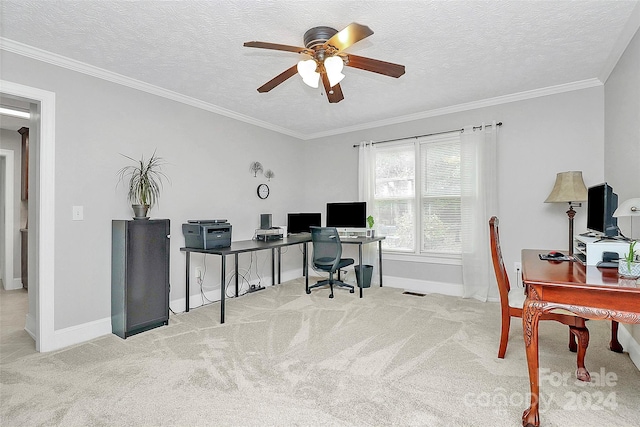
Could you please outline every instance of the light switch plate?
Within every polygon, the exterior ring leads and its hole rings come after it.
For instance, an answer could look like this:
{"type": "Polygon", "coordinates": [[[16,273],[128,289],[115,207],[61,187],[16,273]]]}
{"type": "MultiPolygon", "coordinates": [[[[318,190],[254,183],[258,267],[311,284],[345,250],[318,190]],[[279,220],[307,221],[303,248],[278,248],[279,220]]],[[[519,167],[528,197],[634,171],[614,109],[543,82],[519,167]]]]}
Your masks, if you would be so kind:
{"type": "Polygon", "coordinates": [[[77,221],[82,221],[83,219],[83,206],[73,206],[72,213],[72,220],[77,221]]]}

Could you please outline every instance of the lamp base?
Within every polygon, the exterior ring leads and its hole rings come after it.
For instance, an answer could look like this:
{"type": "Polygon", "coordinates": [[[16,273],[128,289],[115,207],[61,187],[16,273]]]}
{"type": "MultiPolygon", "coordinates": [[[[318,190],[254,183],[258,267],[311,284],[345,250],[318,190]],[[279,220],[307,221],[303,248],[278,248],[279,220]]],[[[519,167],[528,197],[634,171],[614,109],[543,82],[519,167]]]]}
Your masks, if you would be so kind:
{"type": "Polygon", "coordinates": [[[569,251],[568,255],[570,258],[573,257],[573,253],[574,231],[574,219],[576,212],[573,208],[573,206],[570,201],[569,204],[569,210],[566,212],[568,216],[569,222],[569,251]]]}

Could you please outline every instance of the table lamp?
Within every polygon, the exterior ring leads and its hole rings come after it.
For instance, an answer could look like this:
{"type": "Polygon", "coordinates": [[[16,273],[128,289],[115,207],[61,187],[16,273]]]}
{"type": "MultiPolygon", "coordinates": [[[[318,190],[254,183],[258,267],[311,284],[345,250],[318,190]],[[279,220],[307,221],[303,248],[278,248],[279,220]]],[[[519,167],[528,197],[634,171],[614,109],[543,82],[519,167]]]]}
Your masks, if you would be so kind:
{"type": "Polygon", "coordinates": [[[573,257],[573,242],[574,238],[573,229],[573,223],[576,212],[573,208],[574,206],[578,207],[582,206],[580,202],[587,201],[587,189],[583,180],[581,171],[569,171],[557,173],[555,184],[550,194],[545,201],[545,203],[569,203],[569,210],[566,212],[569,219],[569,257],[573,257]]]}
{"type": "MultiPolygon", "coordinates": [[[[631,217],[630,221],[630,235],[628,240],[633,240],[633,217],[640,217],[640,198],[633,198],[625,201],[621,204],[618,207],[613,213],[613,217],[631,217]]],[[[620,232],[621,236],[623,234],[620,232]]]]}

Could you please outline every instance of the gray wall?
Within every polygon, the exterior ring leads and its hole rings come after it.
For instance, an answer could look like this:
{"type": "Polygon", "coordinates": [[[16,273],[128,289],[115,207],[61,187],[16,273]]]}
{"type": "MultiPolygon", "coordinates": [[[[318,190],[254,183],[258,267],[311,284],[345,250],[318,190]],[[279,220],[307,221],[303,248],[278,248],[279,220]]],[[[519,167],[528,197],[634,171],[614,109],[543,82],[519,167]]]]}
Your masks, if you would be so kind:
{"type": "MultiPolygon", "coordinates": [[[[171,219],[171,307],[181,312],[180,300],[184,298],[184,255],[178,250],[184,243],[180,225],[190,219],[226,218],[232,223],[234,240],[248,239],[259,226],[259,213],[273,213],[275,224],[282,224],[288,211],[300,210],[304,189],[302,183],[304,146],[293,138],[110,82],[2,51],[2,79],[51,91],[56,93],[55,240],[55,330],[61,329],[110,317],[111,220],[131,218],[132,214],[123,185],[118,186],[117,171],[128,162],[120,153],[136,158],[149,155],[155,150],[170,163],[165,169],[172,182],[165,186],[159,206],[151,210],[151,217],[171,219]],[[259,161],[277,175],[270,183],[271,195],[266,201],[256,198],[256,186],[266,178],[254,178],[249,171],[251,161],[259,161]],[[84,221],[72,221],[72,206],[84,206],[84,221]]],[[[212,265],[208,270],[209,286],[214,290],[218,285],[217,260],[210,256],[212,265]]],[[[291,250],[289,264],[300,259],[291,250]]],[[[192,287],[193,295],[199,294],[199,290],[192,287]]],[[[202,260],[194,259],[195,267],[202,260]]]]}
{"type": "MultiPolygon", "coordinates": [[[[604,88],[600,86],[524,100],[314,140],[306,142],[110,82],[2,51],[2,79],[56,92],[56,136],[55,329],[62,329],[110,317],[110,223],[113,218],[128,218],[132,215],[122,186],[117,187],[117,170],[127,163],[120,153],[136,158],[150,155],[154,149],[171,163],[165,170],[171,179],[151,217],[168,218],[172,221],[171,302],[173,310],[183,310],[179,303],[184,297],[184,257],[178,250],[184,244],[180,226],[186,219],[227,218],[233,225],[233,240],[249,239],[259,224],[259,213],[273,213],[275,224],[285,224],[287,211],[324,211],[326,201],[357,200],[357,150],[351,146],[360,141],[406,137],[498,120],[503,122],[499,139],[499,209],[504,255],[509,271],[520,256],[520,248],[568,248],[567,206],[542,203],[552,189],[557,171],[582,170],[587,186],[601,182],[605,179],[604,88]],[[247,166],[258,160],[277,174],[270,184],[271,196],[263,202],[254,195],[257,184],[267,180],[252,177],[247,166]],[[84,206],[85,221],[71,221],[71,210],[74,205],[84,206]]],[[[448,283],[453,286],[461,284],[460,266],[388,260],[385,264],[385,274],[407,279],[448,283]]],[[[217,287],[217,258],[207,257],[208,291],[217,287]]],[[[300,255],[296,249],[287,252],[284,269],[295,269],[300,255]]],[[[263,276],[268,274],[265,255],[256,260],[243,259],[242,264],[257,263],[263,276]]],[[[576,231],[585,230],[586,210],[577,208],[576,231]]],[[[206,261],[194,256],[195,266],[206,261]]],[[[192,297],[200,291],[192,288],[192,297]]]]}
{"type": "MultiPolygon", "coordinates": [[[[581,170],[587,187],[603,181],[604,87],[600,86],[488,107],[311,141],[307,143],[308,157],[330,159],[332,167],[337,173],[326,173],[325,161],[313,162],[308,165],[306,194],[315,197],[316,201],[308,200],[313,207],[319,209],[327,198],[357,198],[357,150],[351,146],[363,140],[386,140],[460,128],[494,120],[504,122],[499,131],[498,147],[499,215],[501,222],[501,242],[506,265],[514,280],[513,263],[520,260],[520,249],[525,248],[568,248],[568,221],[566,213],[569,205],[544,203],[554,184],[557,171],[581,170]]],[[[461,266],[385,260],[385,274],[420,280],[461,284],[461,266]]],[[[586,209],[576,207],[575,229],[580,232],[586,229],[586,209]]]]}
{"type": "MultiPolygon", "coordinates": [[[[605,87],[605,150],[604,157],[605,177],[619,195],[619,202],[632,198],[640,197],[640,176],[637,169],[640,164],[640,32],[637,32],[606,82],[605,87]]],[[[623,232],[628,236],[631,230],[630,218],[619,218],[618,222],[623,232]]],[[[634,222],[633,237],[640,240],[640,221],[636,218],[634,222]]],[[[640,326],[636,325],[632,326],[624,325],[631,329],[636,341],[640,342],[640,326]]]]}

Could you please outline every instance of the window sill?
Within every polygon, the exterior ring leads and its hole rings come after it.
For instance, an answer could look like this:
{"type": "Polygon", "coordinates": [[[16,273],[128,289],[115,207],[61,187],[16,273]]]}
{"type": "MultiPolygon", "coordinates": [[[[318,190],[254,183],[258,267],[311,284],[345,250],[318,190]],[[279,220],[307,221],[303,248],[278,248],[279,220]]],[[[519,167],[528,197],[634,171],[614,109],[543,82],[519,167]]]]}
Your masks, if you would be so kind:
{"type": "Polygon", "coordinates": [[[419,254],[383,251],[383,261],[399,261],[408,262],[425,263],[451,265],[461,265],[461,254],[419,254]]]}

